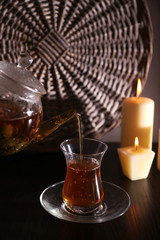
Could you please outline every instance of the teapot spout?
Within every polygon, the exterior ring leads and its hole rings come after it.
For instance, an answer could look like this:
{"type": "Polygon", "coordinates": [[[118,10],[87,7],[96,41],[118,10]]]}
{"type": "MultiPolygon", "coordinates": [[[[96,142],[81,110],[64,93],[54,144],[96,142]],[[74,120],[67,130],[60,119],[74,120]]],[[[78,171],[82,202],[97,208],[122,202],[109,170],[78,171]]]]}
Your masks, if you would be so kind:
{"type": "Polygon", "coordinates": [[[68,111],[57,116],[51,118],[47,120],[42,122],[41,124],[38,132],[34,138],[35,139],[33,140],[38,142],[42,140],[47,137],[47,136],[53,132],[59,127],[77,115],[77,112],[73,110],[69,111],[68,111]]]}

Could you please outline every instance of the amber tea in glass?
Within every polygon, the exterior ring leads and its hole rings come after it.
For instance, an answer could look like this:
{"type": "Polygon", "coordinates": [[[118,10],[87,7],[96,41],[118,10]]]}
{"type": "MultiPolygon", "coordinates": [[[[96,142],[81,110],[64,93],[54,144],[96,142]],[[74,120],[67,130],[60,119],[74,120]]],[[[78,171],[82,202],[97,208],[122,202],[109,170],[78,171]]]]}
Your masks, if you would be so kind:
{"type": "Polygon", "coordinates": [[[62,195],[64,203],[67,209],[71,210],[73,212],[80,214],[87,214],[93,211],[99,207],[102,202],[104,195],[103,187],[101,178],[100,169],[102,158],[107,149],[107,145],[100,141],[88,138],[83,138],[83,151],[84,152],[80,153],[79,139],[73,139],[67,140],[61,143],[61,148],[65,156],[67,165],[67,169],[66,176],[63,188],[62,195]]]}

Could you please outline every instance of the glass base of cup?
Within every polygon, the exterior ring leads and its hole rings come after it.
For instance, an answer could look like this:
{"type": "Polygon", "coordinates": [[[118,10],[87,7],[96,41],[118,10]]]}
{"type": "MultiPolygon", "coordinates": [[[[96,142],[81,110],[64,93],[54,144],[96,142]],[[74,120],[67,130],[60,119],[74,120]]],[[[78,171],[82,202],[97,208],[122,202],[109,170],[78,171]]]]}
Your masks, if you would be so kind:
{"type": "Polygon", "coordinates": [[[107,209],[107,205],[105,203],[101,203],[101,202],[95,205],[89,206],[74,206],[70,204],[67,202],[63,201],[63,209],[68,212],[79,215],[95,215],[93,216],[103,215],[103,213],[105,213],[107,209]]]}

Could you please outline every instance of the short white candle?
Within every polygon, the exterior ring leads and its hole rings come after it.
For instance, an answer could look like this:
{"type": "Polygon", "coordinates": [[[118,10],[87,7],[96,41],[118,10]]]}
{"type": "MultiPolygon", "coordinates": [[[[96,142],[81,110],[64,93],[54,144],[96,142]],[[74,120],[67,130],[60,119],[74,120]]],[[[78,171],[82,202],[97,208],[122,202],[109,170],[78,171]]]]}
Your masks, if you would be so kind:
{"type": "Polygon", "coordinates": [[[152,149],[153,128],[154,114],[154,101],[151,99],[143,97],[139,97],[140,92],[139,85],[138,83],[137,88],[137,97],[126,98],[123,102],[122,107],[122,114],[121,135],[121,147],[131,146],[132,145],[134,141],[134,137],[136,136],[138,137],[140,142],[141,142],[141,147],[152,149]]]}
{"type": "Polygon", "coordinates": [[[121,165],[123,173],[123,174],[131,180],[138,180],[147,178],[149,174],[150,170],[155,154],[154,152],[149,149],[147,149],[137,146],[129,146],[131,147],[118,148],[118,153],[120,160],[121,165]]]}

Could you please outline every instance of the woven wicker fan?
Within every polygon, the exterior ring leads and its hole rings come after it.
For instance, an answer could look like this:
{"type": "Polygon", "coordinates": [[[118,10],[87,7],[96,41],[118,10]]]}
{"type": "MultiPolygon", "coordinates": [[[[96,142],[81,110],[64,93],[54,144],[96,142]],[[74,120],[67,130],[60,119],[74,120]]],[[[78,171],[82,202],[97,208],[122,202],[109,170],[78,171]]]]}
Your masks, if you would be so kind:
{"type": "MultiPolygon", "coordinates": [[[[146,1],[142,0],[33,0],[0,0],[0,59],[12,62],[17,62],[19,52],[26,49],[34,59],[33,63],[30,69],[33,73],[44,85],[47,91],[47,95],[43,98],[44,110],[44,118],[59,114],[69,109],[75,109],[82,115],[83,127],[83,136],[98,137],[118,126],[121,121],[121,104],[124,98],[135,95],[137,78],[140,77],[144,86],[147,77],[152,55],[152,29],[146,1]]],[[[59,129],[52,137],[58,145],[61,140],[75,135],[77,130],[77,122],[74,120],[69,122],[59,129]]]]}

